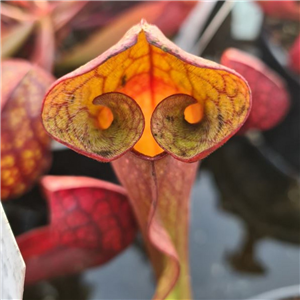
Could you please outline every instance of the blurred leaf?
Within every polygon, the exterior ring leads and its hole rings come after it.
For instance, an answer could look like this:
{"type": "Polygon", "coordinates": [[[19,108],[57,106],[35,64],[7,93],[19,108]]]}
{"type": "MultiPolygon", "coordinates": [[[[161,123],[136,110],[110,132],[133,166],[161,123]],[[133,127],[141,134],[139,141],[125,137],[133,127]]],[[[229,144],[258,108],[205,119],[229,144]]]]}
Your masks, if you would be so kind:
{"type": "Polygon", "coordinates": [[[70,21],[73,17],[79,13],[82,9],[89,1],[76,1],[66,2],[60,1],[60,2],[53,11],[52,18],[55,30],[56,31],[60,29],[70,21]]]}
{"type": "Polygon", "coordinates": [[[134,240],[136,233],[136,224],[125,191],[122,187],[88,177],[45,176],[41,181],[44,192],[49,205],[51,224],[31,231],[17,237],[18,244],[26,265],[26,272],[25,283],[30,284],[38,281],[68,274],[77,273],[91,267],[103,264],[122,252],[134,240]]]}
{"type": "Polygon", "coordinates": [[[28,21],[30,20],[30,16],[19,8],[15,6],[6,4],[2,2],[1,5],[1,16],[5,18],[6,17],[14,19],[20,21],[28,21]]]}
{"type": "Polygon", "coordinates": [[[55,43],[56,35],[58,30],[66,27],[65,25],[86,5],[87,1],[73,1],[69,2],[61,1],[10,1],[10,5],[1,3],[2,12],[1,13],[2,17],[7,21],[2,23],[2,58],[10,57],[15,54],[24,45],[31,33],[34,40],[33,47],[29,46],[29,54],[24,54],[29,56],[33,62],[51,72],[54,61],[55,51],[55,43]]]}
{"type": "Polygon", "coordinates": [[[300,34],[297,39],[295,41],[289,52],[289,65],[290,69],[291,69],[295,72],[300,73],[300,34]]]}
{"type": "Polygon", "coordinates": [[[2,48],[1,55],[1,59],[9,57],[16,53],[24,43],[31,33],[34,27],[35,23],[36,22],[25,22],[14,26],[11,30],[1,37],[1,46],[2,48]]]}
{"type": "Polygon", "coordinates": [[[53,26],[52,21],[50,17],[46,15],[46,16],[40,19],[37,23],[36,35],[37,35],[34,48],[30,60],[44,69],[50,72],[52,71],[54,61],[55,51],[55,39],[53,26]]]}
{"type": "Polygon", "coordinates": [[[257,4],[263,9],[264,13],[272,17],[276,17],[282,19],[294,20],[299,22],[300,20],[300,6],[298,1],[294,0],[287,0],[283,1],[256,1],[257,4]]]}
{"type": "Polygon", "coordinates": [[[192,1],[180,2],[173,1],[167,2],[161,1],[159,2],[156,1],[152,2],[142,3],[132,8],[127,10],[115,19],[111,21],[111,23],[105,27],[100,29],[91,35],[84,43],[74,47],[68,52],[58,59],[57,64],[60,67],[73,67],[83,64],[97,56],[116,43],[124,35],[128,28],[136,24],[142,19],[146,19],[148,22],[159,26],[162,31],[167,35],[172,35],[177,31],[181,23],[185,18],[193,7],[195,6],[196,2],[192,1]]]}
{"type": "Polygon", "coordinates": [[[16,59],[5,61],[2,64],[1,129],[1,199],[4,200],[19,196],[30,189],[35,182],[49,167],[51,162],[50,139],[42,125],[40,117],[40,113],[43,97],[47,89],[54,80],[52,76],[36,66],[34,66],[25,61],[16,59]]]}
{"type": "Polygon", "coordinates": [[[10,0],[12,1],[8,1],[11,3],[17,5],[21,7],[28,8],[32,6],[34,1],[22,0],[10,0]]]}
{"type": "Polygon", "coordinates": [[[285,84],[282,78],[273,71],[259,59],[247,53],[236,49],[232,48],[226,50],[222,55],[221,60],[221,64],[233,69],[245,77],[249,84],[252,92],[252,97],[253,99],[251,112],[247,120],[241,129],[240,133],[244,132],[249,129],[267,130],[272,128],[285,118],[290,106],[289,96],[286,90],[285,84]]]}
{"type": "Polygon", "coordinates": [[[0,202],[0,219],[1,237],[0,241],[1,257],[1,299],[22,299],[23,292],[24,288],[25,270],[25,264],[16,243],[15,238],[4,210],[0,202]]]}

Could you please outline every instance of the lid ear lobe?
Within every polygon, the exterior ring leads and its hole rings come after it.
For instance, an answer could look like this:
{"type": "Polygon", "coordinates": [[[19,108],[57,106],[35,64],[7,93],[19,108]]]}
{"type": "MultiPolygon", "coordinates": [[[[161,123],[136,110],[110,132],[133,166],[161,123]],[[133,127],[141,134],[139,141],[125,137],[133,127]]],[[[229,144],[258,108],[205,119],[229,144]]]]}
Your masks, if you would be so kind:
{"type": "Polygon", "coordinates": [[[133,99],[126,95],[118,92],[112,92],[100,95],[93,100],[93,104],[105,106],[109,108],[113,115],[113,121],[107,129],[101,129],[101,146],[98,148],[90,149],[105,160],[113,160],[126,152],[132,148],[140,138],[144,130],[145,122],[142,111],[137,103],[133,99]]]}
{"type": "Polygon", "coordinates": [[[186,121],[184,116],[184,112],[187,107],[193,104],[197,103],[196,99],[186,94],[174,94],[161,101],[153,112],[151,120],[151,130],[154,138],[159,145],[161,147],[167,152],[177,158],[184,161],[189,159],[193,156],[195,145],[199,140],[197,133],[199,125],[197,124],[191,124],[186,121]]]}
{"type": "MultiPolygon", "coordinates": [[[[143,114],[138,104],[131,98],[124,94],[116,92],[101,94],[93,100],[93,105],[96,106],[100,105],[104,107],[109,107],[108,111],[113,115],[113,120],[106,129],[102,128],[99,124],[99,118],[103,118],[100,114],[100,109],[98,116],[91,115],[87,110],[82,110],[72,117],[67,107],[64,107],[67,113],[62,114],[59,107],[53,107],[58,110],[56,114],[46,110],[43,111],[43,121],[45,128],[51,133],[52,137],[75,151],[102,162],[109,162],[119,157],[132,148],[140,138],[144,129],[145,123],[143,114]],[[53,122],[57,124],[63,123],[64,127],[63,131],[59,126],[53,126],[53,122]]],[[[104,123],[108,123],[107,119],[104,123]]]]}
{"type": "Polygon", "coordinates": [[[199,122],[192,124],[185,120],[184,112],[187,107],[193,104],[198,103],[196,99],[189,95],[185,94],[175,94],[166,98],[160,102],[154,111],[151,120],[151,129],[154,138],[161,148],[177,159],[186,162],[194,162],[204,158],[227,141],[232,135],[236,133],[246,118],[239,123],[236,127],[222,115],[222,110],[220,110],[217,102],[212,105],[211,101],[203,102],[203,113],[199,122]]]}

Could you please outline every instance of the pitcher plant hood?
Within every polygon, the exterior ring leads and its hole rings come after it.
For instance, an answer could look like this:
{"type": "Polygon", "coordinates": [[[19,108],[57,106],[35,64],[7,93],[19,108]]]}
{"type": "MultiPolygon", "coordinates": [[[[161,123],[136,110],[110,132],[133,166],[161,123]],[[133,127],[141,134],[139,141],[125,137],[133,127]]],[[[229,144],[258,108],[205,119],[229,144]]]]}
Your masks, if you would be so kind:
{"type": "Polygon", "coordinates": [[[166,152],[178,159],[190,162],[204,158],[235,134],[248,117],[251,106],[250,90],[244,78],[234,71],[218,64],[186,53],[166,38],[158,28],[143,22],[131,28],[117,44],[90,62],[56,81],[45,97],[42,114],[44,127],[55,139],[82,154],[104,162],[111,161],[131,150],[149,159],[156,159],[166,152]]]}

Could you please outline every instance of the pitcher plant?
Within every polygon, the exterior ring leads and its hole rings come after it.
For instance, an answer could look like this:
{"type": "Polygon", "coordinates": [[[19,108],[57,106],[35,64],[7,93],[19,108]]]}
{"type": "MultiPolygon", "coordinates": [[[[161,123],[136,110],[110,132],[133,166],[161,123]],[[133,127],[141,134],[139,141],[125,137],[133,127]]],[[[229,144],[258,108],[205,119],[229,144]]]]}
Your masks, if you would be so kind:
{"type": "Polygon", "coordinates": [[[42,115],[44,127],[55,140],[78,152],[101,162],[112,162],[113,167],[121,183],[126,189],[157,277],[157,287],[153,299],[191,299],[188,249],[189,198],[199,161],[222,145],[239,130],[248,117],[251,107],[251,92],[245,79],[233,70],[208,60],[186,53],[166,38],[159,29],[142,20],[141,23],[131,28],[117,44],[90,62],[59,79],[52,85],[44,100],[42,115]]]}

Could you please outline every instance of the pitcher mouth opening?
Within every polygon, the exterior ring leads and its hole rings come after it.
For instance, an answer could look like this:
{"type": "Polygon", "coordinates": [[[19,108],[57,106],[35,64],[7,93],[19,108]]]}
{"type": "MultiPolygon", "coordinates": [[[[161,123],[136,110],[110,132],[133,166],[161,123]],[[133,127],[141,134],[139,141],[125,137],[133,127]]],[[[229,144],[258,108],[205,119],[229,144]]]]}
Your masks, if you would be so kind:
{"type": "MultiPolygon", "coordinates": [[[[157,142],[151,130],[151,118],[154,111],[148,111],[152,114],[146,115],[147,111],[144,112],[141,107],[141,113],[142,111],[145,120],[149,121],[149,125],[146,122],[144,130],[140,138],[136,143],[131,150],[135,154],[147,160],[156,160],[164,157],[165,153],[164,149],[161,148],[157,142]]],[[[200,123],[204,115],[204,108],[201,104],[197,102],[186,107],[181,117],[188,123],[192,125],[200,123]]],[[[95,120],[96,127],[97,127],[101,130],[106,130],[112,125],[114,118],[113,112],[111,111],[109,107],[99,105],[98,114],[95,120]]],[[[178,94],[174,94],[164,98],[168,98],[178,94]]],[[[113,94],[122,94],[118,92],[119,93],[110,93],[113,94]]],[[[167,87],[164,91],[168,91],[167,87]]]]}

